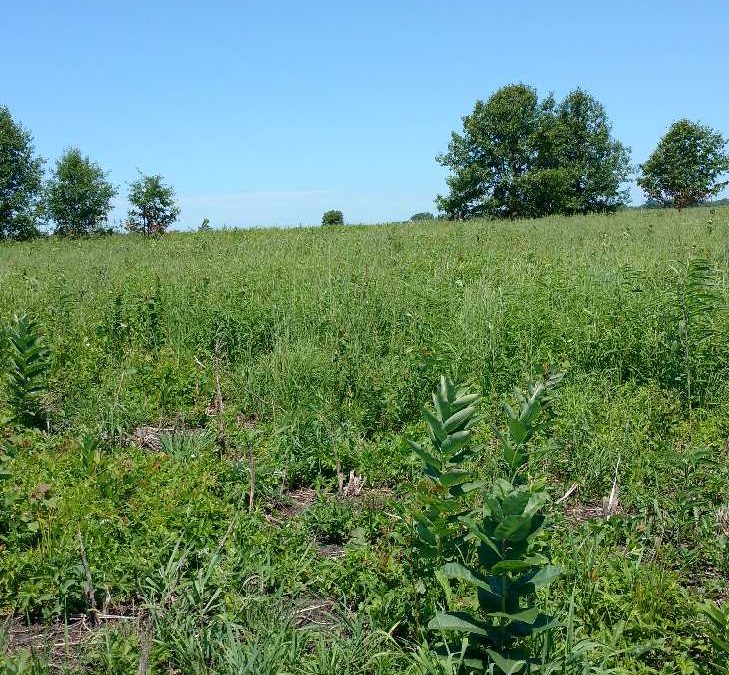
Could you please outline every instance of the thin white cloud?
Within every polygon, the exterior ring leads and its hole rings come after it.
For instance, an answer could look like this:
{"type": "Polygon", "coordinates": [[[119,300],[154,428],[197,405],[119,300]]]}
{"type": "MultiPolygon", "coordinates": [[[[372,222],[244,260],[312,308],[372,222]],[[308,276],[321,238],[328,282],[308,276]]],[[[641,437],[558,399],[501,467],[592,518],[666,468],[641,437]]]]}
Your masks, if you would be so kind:
{"type": "Polygon", "coordinates": [[[180,195],[179,202],[183,205],[192,205],[216,203],[235,204],[243,204],[278,201],[293,201],[303,199],[316,198],[331,195],[331,191],[321,190],[291,190],[273,191],[248,191],[229,193],[207,194],[186,194],[180,195]]]}

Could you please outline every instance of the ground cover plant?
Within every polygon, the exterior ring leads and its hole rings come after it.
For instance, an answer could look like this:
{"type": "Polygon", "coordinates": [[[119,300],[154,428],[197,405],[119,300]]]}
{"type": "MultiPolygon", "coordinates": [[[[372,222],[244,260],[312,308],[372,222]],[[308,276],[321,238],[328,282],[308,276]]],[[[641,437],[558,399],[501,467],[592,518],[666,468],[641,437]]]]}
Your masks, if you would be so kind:
{"type": "Polygon", "coordinates": [[[0,672],[203,673],[726,673],[728,647],[729,503],[729,315],[729,209],[696,208],[683,211],[629,210],[610,215],[507,221],[427,221],[372,227],[197,232],[153,238],[126,234],[86,240],[52,238],[0,245],[0,643],[0,672]],[[506,610],[494,608],[494,583],[512,585],[506,610]]]}

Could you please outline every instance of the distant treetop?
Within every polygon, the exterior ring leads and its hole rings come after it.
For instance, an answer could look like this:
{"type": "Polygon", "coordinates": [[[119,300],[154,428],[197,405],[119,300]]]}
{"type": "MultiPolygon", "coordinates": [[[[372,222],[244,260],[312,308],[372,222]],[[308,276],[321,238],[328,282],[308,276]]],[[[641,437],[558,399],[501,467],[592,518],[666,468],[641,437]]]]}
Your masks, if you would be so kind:
{"type": "Polygon", "coordinates": [[[322,226],[331,226],[342,225],[344,224],[344,220],[342,211],[338,210],[329,210],[324,213],[322,217],[322,226]]]}
{"type": "Polygon", "coordinates": [[[436,216],[430,212],[418,212],[411,216],[410,221],[413,221],[434,220],[436,216]]]}

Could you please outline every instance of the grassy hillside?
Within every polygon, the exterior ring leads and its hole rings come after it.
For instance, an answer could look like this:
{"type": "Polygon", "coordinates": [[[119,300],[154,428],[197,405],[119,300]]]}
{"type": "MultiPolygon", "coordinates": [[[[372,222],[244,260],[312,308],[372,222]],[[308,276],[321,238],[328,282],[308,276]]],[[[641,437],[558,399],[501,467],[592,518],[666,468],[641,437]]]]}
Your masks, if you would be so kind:
{"type": "MultiPolygon", "coordinates": [[[[565,573],[540,600],[562,623],[551,632],[561,672],[691,673],[721,659],[701,605],[725,595],[729,572],[728,525],[729,346],[729,208],[628,211],[613,215],[510,222],[472,222],[179,234],[151,240],[127,236],[75,241],[50,240],[0,246],[0,324],[9,331],[14,313],[36,316],[51,357],[42,403],[43,429],[31,430],[7,423],[0,437],[3,500],[0,504],[0,611],[8,616],[6,669],[19,668],[23,645],[64,644],[35,650],[42,664],[112,673],[134,673],[147,649],[153,673],[445,673],[428,652],[440,637],[425,627],[445,596],[438,584],[419,575],[412,534],[413,489],[422,471],[402,440],[426,438],[420,412],[442,372],[471,382],[484,396],[477,435],[486,444],[473,469],[485,478],[498,471],[492,430],[513,390],[556,370],[565,373],[548,425],[538,434],[530,475],[543,477],[553,498],[545,543],[565,573]],[[367,478],[360,495],[337,495],[339,476],[367,478]],[[606,520],[600,506],[615,484],[619,492],[618,514],[606,520]],[[77,619],[95,604],[105,618],[93,628],[77,619]],[[250,468],[255,469],[255,494],[250,505],[250,468]]],[[[13,412],[7,388],[0,390],[0,418],[13,412]]],[[[0,364],[10,362],[10,343],[3,338],[0,364]]]]}

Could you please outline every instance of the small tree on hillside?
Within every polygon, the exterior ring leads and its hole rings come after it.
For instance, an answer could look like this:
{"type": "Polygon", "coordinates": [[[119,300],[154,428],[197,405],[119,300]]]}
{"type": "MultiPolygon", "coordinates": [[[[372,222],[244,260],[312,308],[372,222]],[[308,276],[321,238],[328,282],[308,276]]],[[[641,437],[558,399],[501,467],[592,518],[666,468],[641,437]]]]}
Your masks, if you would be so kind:
{"type": "Polygon", "coordinates": [[[127,231],[149,235],[163,234],[169,226],[175,222],[180,212],[175,200],[175,192],[173,188],[164,184],[161,175],[143,175],[131,184],[128,199],[132,207],[129,211],[126,225],[127,231]]]}
{"type": "Polygon", "coordinates": [[[13,120],[7,107],[0,106],[0,239],[26,239],[38,235],[37,221],[39,213],[43,160],[35,156],[32,141],[32,135],[21,125],[13,120]]]}
{"type": "Polygon", "coordinates": [[[419,212],[410,217],[410,221],[414,222],[428,220],[432,220],[436,218],[432,213],[428,212],[419,212]]]}
{"type": "Polygon", "coordinates": [[[329,210],[323,214],[322,219],[322,226],[329,226],[344,225],[344,220],[342,211],[338,210],[329,210]]]}
{"type": "Polygon", "coordinates": [[[674,206],[679,209],[702,202],[717,194],[729,181],[719,181],[720,176],[729,169],[729,155],[725,150],[727,143],[720,133],[705,125],[681,119],[671,126],[647,161],[640,166],[641,174],[637,182],[649,199],[654,200],[665,206],[674,206]]]}
{"type": "Polygon", "coordinates": [[[111,201],[117,193],[117,189],[107,181],[104,171],[76,148],[69,148],[58,161],[46,188],[46,207],[48,215],[56,223],[55,234],[63,236],[80,236],[102,231],[111,209],[111,201]]]}

